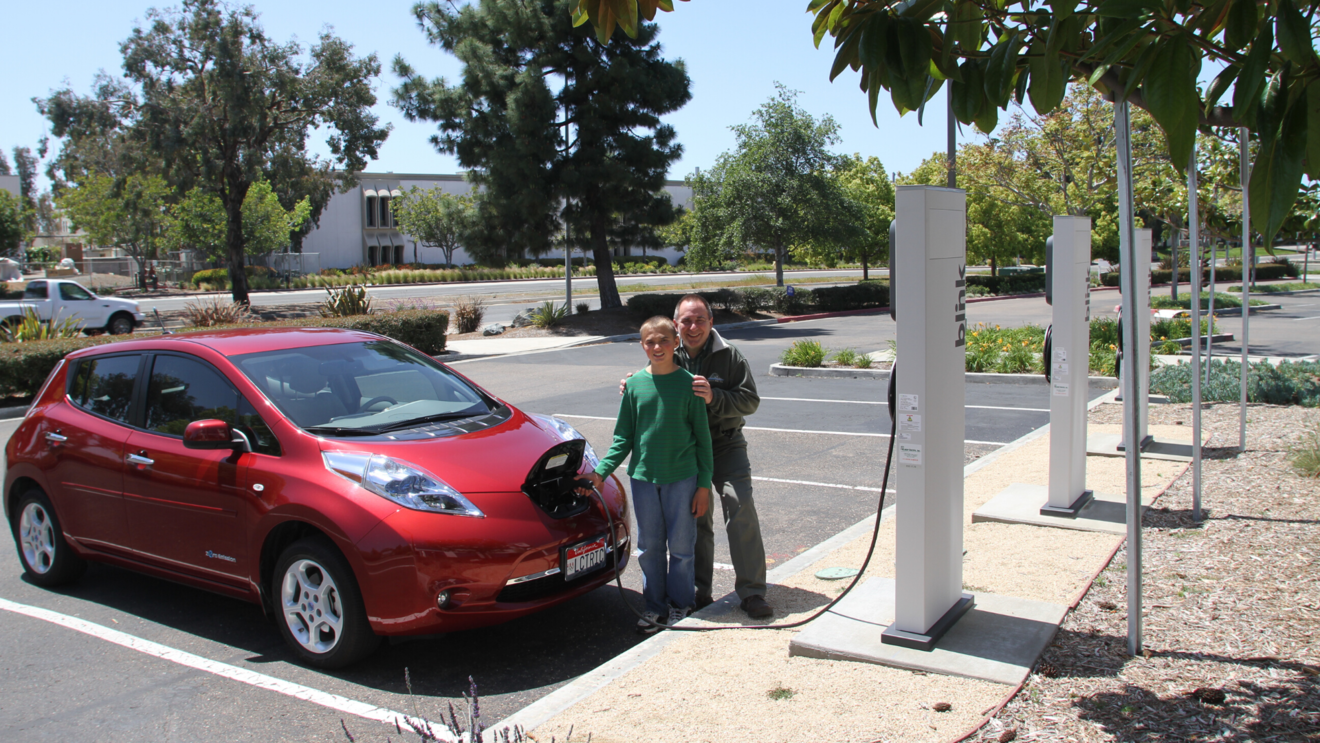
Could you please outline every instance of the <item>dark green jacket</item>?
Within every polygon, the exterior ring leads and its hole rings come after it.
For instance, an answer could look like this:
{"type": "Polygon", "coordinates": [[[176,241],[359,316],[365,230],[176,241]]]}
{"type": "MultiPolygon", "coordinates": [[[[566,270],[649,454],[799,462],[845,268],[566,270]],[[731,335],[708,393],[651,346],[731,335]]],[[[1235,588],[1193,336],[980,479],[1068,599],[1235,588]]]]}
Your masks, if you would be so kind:
{"type": "Polygon", "coordinates": [[[712,444],[718,471],[720,452],[735,448],[746,448],[746,441],[742,433],[745,417],[757,412],[760,400],[750,366],[744,356],[712,329],[711,335],[703,349],[695,356],[689,356],[686,347],[680,346],[675,355],[676,362],[690,373],[707,378],[711,384],[713,399],[706,407],[710,427],[712,444]]]}

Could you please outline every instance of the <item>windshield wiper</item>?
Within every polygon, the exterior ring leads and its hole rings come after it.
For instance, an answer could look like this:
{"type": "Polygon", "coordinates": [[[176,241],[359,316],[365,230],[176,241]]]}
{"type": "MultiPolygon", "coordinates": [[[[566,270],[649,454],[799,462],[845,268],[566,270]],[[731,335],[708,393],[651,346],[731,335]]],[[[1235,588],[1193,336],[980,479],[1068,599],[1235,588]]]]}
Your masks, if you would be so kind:
{"type": "Polygon", "coordinates": [[[374,435],[379,432],[375,429],[363,428],[354,428],[327,426],[312,426],[303,428],[306,432],[321,433],[332,435],[360,436],[367,435],[374,435]]]}
{"type": "Polygon", "coordinates": [[[451,412],[420,417],[381,427],[369,429],[376,433],[381,433],[412,428],[428,423],[474,417],[485,414],[481,412],[470,412],[451,412]]]}

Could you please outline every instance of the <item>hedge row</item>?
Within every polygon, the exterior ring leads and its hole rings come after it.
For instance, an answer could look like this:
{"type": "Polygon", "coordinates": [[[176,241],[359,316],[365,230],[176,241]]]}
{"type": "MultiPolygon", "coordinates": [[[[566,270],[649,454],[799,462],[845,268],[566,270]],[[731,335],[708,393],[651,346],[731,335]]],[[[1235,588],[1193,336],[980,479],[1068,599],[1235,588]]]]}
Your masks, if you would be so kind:
{"type": "MultiPolygon", "coordinates": [[[[791,315],[885,307],[889,302],[889,290],[886,284],[870,281],[851,285],[807,289],[794,287],[790,294],[788,287],[728,289],[697,293],[707,299],[714,308],[750,313],[765,309],[791,315]]],[[[672,317],[678,301],[686,294],[668,293],[664,294],[639,294],[628,298],[627,305],[635,314],[646,317],[657,315],[672,317]]]]}
{"type": "MultiPolygon", "coordinates": [[[[1275,263],[1265,263],[1256,265],[1255,273],[1257,281],[1274,280],[1298,276],[1298,269],[1291,264],[1275,263]]],[[[1215,270],[1216,282],[1234,282],[1242,280],[1242,267],[1217,266],[1215,270]]],[[[1151,285],[1170,284],[1172,277],[1172,271],[1168,269],[1154,269],[1151,273],[1151,285]]],[[[1117,287],[1121,285],[1121,276],[1119,272],[1111,272],[1101,275],[1102,285],[1109,287],[1117,287]]],[[[1179,282],[1190,282],[1190,269],[1182,268],[1179,272],[1179,282]]],[[[1202,269],[1202,280],[1207,286],[1209,279],[1209,268],[1202,269]]]]}
{"type": "Polygon", "coordinates": [[[1008,294],[1039,293],[1045,291],[1045,273],[1021,273],[1019,274],[1002,274],[994,276],[986,274],[970,274],[966,276],[967,285],[984,287],[992,294],[1008,294]]]}
{"type": "MultiPolygon", "coordinates": [[[[427,354],[434,355],[445,350],[445,335],[449,320],[449,313],[429,310],[406,310],[391,313],[331,318],[305,318],[229,326],[225,328],[256,327],[327,327],[351,329],[377,333],[410,345],[427,354]]],[[[74,351],[124,339],[116,336],[90,337],[0,344],[0,395],[34,395],[61,359],[74,351]]]]}
{"type": "MultiPolygon", "coordinates": [[[[210,268],[195,272],[190,280],[195,286],[202,283],[229,286],[229,268],[210,268]]],[[[244,272],[248,278],[269,278],[275,276],[275,270],[262,266],[245,265],[244,272]]]]}

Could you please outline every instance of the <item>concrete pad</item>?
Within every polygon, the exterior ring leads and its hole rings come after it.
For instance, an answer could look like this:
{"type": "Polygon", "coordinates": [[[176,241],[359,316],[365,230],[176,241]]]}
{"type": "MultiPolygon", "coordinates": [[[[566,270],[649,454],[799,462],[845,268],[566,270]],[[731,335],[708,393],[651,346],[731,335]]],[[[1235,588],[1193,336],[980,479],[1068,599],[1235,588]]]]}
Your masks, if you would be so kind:
{"type": "MultiPolygon", "coordinates": [[[[1181,462],[1190,462],[1193,457],[1192,439],[1178,440],[1154,437],[1141,454],[1141,458],[1181,462]]],[[[1087,455],[1124,457],[1126,453],[1118,448],[1122,434],[1102,433],[1088,435],[1087,444],[1087,455]]]]}
{"type": "Polygon", "coordinates": [[[975,606],[942,637],[933,651],[922,651],[882,643],[881,634],[894,619],[894,579],[874,578],[863,583],[826,614],[812,622],[791,641],[789,655],[836,660],[848,660],[1015,685],[1024,680],[1044,648],[1048,645],[1067,612],[1067,606],[984,593],[975,594],[975,606]]]}
{"type": "MultiPolygon", "coordinates": [[[[1014,483],[999,493],[972,514],[972,523],[993,522],[1013,524],[1024,524],[1122,535],[1126,535],[1126,496],[1107,493],[1095,493],[1093,499],[1080,510],[1075,518],[1040,513],[1040,509],[1048,500],[1047,486],[1030,484],[1014,483]]],[[[1148,508],[1156,495],[1143,493],[1143,508],[1148,508]]]]}

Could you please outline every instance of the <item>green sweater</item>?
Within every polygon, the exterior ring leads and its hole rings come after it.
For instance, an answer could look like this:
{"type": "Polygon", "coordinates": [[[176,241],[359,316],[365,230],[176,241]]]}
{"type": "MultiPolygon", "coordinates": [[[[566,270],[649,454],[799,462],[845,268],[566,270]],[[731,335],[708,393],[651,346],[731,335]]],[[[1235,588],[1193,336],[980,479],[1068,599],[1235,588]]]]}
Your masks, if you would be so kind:
{"type": "Polygon", "coordinates": [[[693,375],[680,368],[669,374],[654,376],[647,368],[629,378],[621,402],[611,448],[595,471],[604,479],[632,452],[627,474],[632,478],[656,484],[669,484],[697,475],[697,486],[710,488],[713,471],[712,447],[704,401],[692,392],[693,375]]]}

